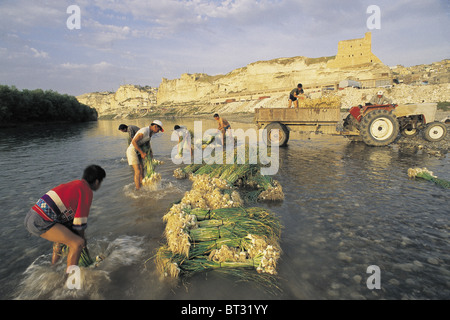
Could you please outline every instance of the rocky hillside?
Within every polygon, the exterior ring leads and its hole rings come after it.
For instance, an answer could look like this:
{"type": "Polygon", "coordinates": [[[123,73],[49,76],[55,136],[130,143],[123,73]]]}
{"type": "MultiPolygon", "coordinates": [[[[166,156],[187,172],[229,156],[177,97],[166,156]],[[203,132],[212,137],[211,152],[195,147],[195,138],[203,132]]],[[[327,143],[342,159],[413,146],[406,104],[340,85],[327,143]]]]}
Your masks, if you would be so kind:
{"type": "MultiPolygon", "coordinates": [[[[113,116],[121,118],[131,116],[155,115],[178,116],[209,114],[216,112],[224,114],[241,113],[250,113],[260,107],[287,107],[289,91],[299,82],[303,82],[307,96],[315,99],[325,93],[341,96],[342,108],[366,103],[379,89],[374,86],[368,89],[345,88],[339,91],[334,84],[342,79],[356,79],[360,81],[387,74],[394,78],[399,71],[399,67],[394,68],[395,72],[388,71],[388,67],[380,63],[350,68],[339,69],[326,67],[333,57],[313,59],[302,57],[296,57],[257,62],[233,71],[226,75],[211,76],[204,74],[182,75],[180,79],[172,80],[163,79],[159,88],[144,87],[132,85],[123,85],[115,92],[90,93],[77,97],[80,102],[95,108],[98,112],[100,117],[113,116]]],[[[414,85],[398,84],[383,91],[397,104],[450,101],[450,83],[426,84],[422,81],[417,81],[414,85]]],[[[418,74],[417,67],[412,67],[414,74],[418,74]]],[[[402,69],[402,73],[407,73],[407,69],[402,69]]]]}
{"type": "Polygon", "coordinates": [[[362,82],[384,77],[389,78],[391,74],[390,68],[381,63],[373,63],[350,68],[340,68],[328,67],[329,63],[333,61],[335,57],[326,57],[313,59],[304,57],[292,57],[256,62],[235,70],[227,74],[213,77],[205,74],[183,74],[180,79],[171,80],[163,79],[159,87],[157,98],[158,104],[164,106],[199,102],[217,104],[234,100],[253,100],[257,94],[258,98],[292,90],[298,83],[302,83],[305,89],[319,89],[329,86],[334,86],[344,79],[357,79],[362,82]]]}
{"type": "Polygon", "coordinates": [[[150,87],[144,87],[133,85],[123,85],[115,92],[100,92],[88,93],[77,97],[78,101],[82,103],[95,108],[100,116],[110,115],[125,114],[139,112],[142,110],[151,110],[156,104],[156,97],[157,89],[150,87]]]}

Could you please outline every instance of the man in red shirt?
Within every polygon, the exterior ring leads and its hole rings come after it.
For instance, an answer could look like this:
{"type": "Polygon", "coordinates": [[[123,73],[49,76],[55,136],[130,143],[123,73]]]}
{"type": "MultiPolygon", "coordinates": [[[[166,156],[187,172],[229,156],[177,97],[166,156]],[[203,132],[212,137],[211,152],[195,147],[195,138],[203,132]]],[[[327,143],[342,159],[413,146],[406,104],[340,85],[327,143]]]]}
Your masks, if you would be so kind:
{"type": "Polygon", "coordinates": [[[54,188],[41,197],[37,202],[30,210],[25,219],[25,225],[28,231],[32,234],[41,237],[54,243],[52,262],[53,264],[59,261],[61,244],[66,245],[69,249],[67,260],[67,270],[72,266],[77,266],[82,251],[86,244],[85,233],[89,212],[93,197],[93,192],[99,189],[102,182],[106,175],[105,170],[96,165],[91,165],[85,169],[81,180],[77,180],[62,184],[54,188]]]}

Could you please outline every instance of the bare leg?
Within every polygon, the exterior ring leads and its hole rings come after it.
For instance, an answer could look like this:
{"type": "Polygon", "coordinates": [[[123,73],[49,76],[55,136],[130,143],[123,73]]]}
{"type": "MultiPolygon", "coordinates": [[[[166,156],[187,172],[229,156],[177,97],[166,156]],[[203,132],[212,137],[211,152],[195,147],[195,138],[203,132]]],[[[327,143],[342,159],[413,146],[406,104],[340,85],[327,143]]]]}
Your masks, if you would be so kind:
{"type": "Polygon", "coordinates": [[[226,137],[226,130],[224,129],[221,130],[222,135],[221,136],[221,143],[223,147],[226,143],[226,139],[225,141],[226,137]]]}
{"type": "Polygon", "coordinates": [[[56,243],[60,243],[64,244],[69,247],[69,251],[67,259],[67,267],[74,266],[78,265],[82,250],[85,245],[85,240],[64,226],[60,224],[56,224],[45,233],[40,236],[45,239],[56,243]]]}
{"type": "Polygon", "coordinates": [[[143,169],[141,165],[139,164],[135,164],[133,165],[134,173],[134,183],[135,181],[136,190],[139,190],[141,186],[141,182],[143,179],[143,169]]]}
{"type": "Polygon", "coordinates": [[[140,180],[141,182],[144,178],[144,167],[142,161],[139,165],[140,175],[140,180]]]}
{"type": "Polygon", "coordinates": [[[61,257],[62,249],[63,244],[55,242],[53,245],[52,263],[52,264],[56,264],[59,261],[61,257]]]}

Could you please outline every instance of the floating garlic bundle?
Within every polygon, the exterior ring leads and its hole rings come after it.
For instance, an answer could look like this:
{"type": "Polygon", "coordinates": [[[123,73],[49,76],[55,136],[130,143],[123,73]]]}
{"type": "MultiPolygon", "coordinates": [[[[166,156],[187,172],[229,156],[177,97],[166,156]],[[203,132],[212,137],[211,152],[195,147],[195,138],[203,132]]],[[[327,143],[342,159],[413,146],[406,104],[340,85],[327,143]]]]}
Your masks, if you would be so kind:
{"type": "Polygon", "coordinates": [[[421,175],[428,175],[432,177],[436,178],[438,177],[434,176],[433,172],[430,171],[426,168],[412,168],[408,169],[408,175],[410,178],[414,178],[421,175]]]}
{"type": "Polygon", "coordinates": [[[444,188],[450,188],[450,181],[440,179],[436,176],[430,171],[425,168],[421,169],[422,168],[410,168],[408,171],[408,176],[413,179],[418,178],[425,179],[423,180],[431,181],[440,186],[444,188]]]}

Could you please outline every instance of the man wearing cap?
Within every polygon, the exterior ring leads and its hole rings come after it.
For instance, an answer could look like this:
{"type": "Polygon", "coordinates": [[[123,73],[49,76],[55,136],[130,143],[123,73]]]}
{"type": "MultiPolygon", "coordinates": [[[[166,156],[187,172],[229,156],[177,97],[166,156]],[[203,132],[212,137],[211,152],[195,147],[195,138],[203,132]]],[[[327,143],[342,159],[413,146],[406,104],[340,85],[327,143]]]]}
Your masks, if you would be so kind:
{"type": "Polygon", "coordinates": [[[134,171],[134,180],[137,191],[141,188],[141,183],[144,177],[144,170],[143,161],[147,156],[147,152],[148,152],[150,157],[153,158],[153,154],[150,146],[148,151],[144,146],[149,143],[153,135],[159,132],[164,132],[163,126],[162,122],[158,120],[154,120],[150,126],[142,128],[136,133],[130,145],[127,150],[127,157],[129,165],[133,167],[134,171]],[[140,159],[138,156],[139,153],[140,159]]]}
{"type": "Polygon", "coordinates": [[[378,91],[377,95],[374,95],[370,101],[370,104],[375,105],[381,105],[392,104],[392,100],[384,96],[384,92],[382,91],[378,91]]]}

